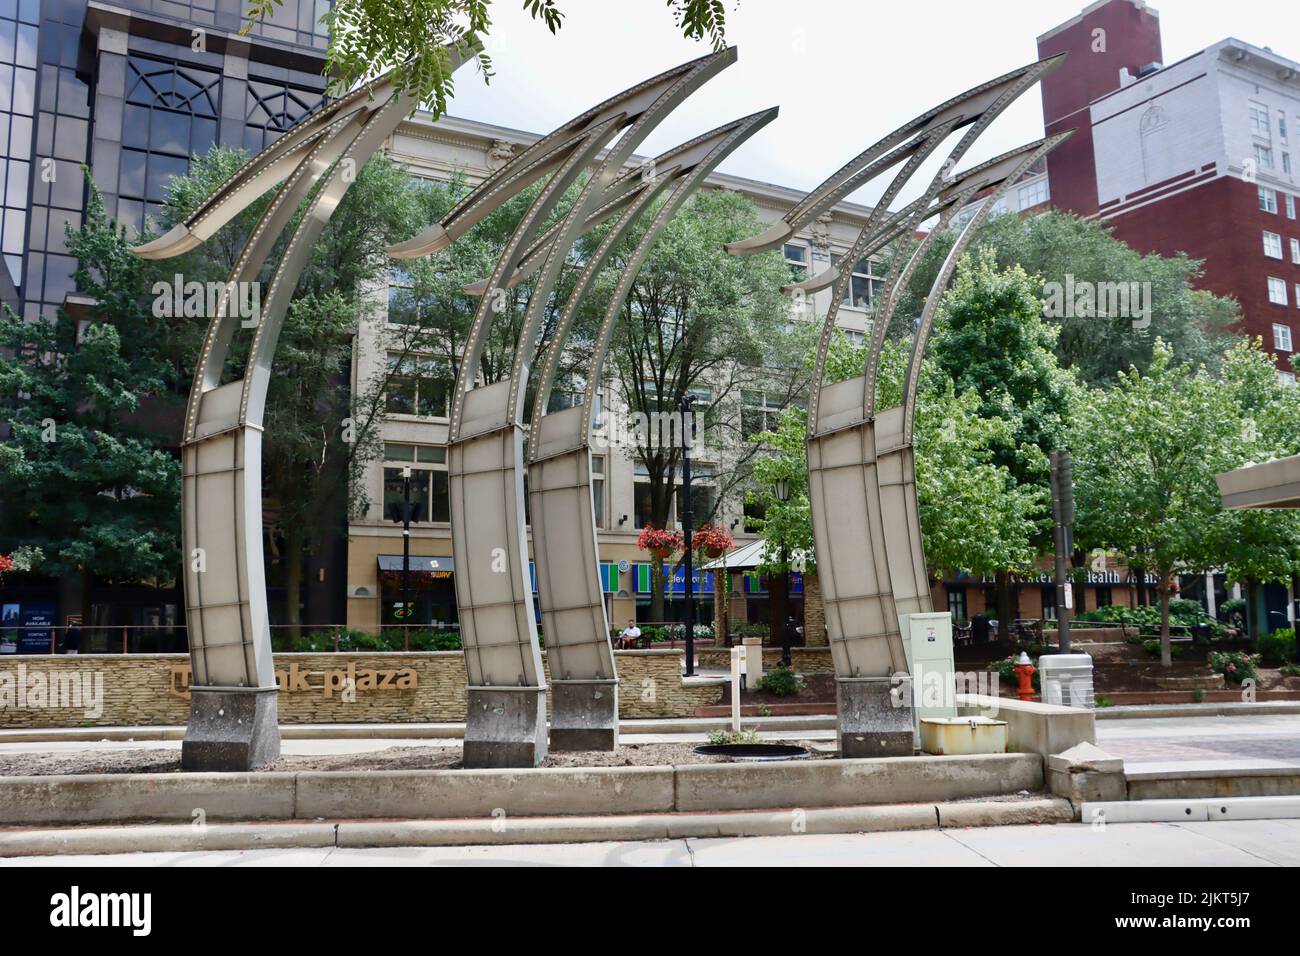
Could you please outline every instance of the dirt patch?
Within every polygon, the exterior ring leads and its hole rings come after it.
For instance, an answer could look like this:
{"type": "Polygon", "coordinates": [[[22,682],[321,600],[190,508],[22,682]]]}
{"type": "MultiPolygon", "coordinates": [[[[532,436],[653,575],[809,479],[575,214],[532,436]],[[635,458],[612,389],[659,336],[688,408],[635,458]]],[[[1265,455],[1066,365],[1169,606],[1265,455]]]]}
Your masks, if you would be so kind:
{"type": "MultiPolygon", "coordinates": [[[[19,753],[0,755],[0,776],[35,776],[69,774],[180,773],[180,753],[178,749],[162,750],[123,750],[44,753],[19,753]]],[[[404,746],[387,748],[371,752],[333,755],[287,755],[256,772],[408,770],[463,769],[461,747],[404,746]]],[[[593,751],[550,753],[542,763],[542,767],[586,767],[651,766],[716,763],[725,758],[707,757],[694,753],[695,744],[658,743],[648,744],[623,744],[614,752],[593,751]]],[[[823,759],[835,756],[834,751],[817,751],[809,741],[776,741],[810,749],[810,759],[823,759]]]]}

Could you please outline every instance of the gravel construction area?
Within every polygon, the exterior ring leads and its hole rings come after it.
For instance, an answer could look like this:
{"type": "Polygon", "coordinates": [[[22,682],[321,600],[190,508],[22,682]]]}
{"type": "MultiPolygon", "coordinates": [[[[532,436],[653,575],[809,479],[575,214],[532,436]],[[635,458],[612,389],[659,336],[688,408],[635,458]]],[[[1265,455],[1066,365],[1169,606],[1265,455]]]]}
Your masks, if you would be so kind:
{"type": "MultiPolygon", "coordinates": [[[[164,773],[180,772],[180,749],[170,749],[78,751],[51,753],[17,753],[0,755],[0,776],[32,776],[74,774],[164,773]]],[[[460,747],[400,746],[370,752],[332,755],[286,755],[256,772],[405,770],[463,769],[460,747]]],[[[542,763],[542,767],[581,767],[654,766],[727,762],[725,758],[703,756],[695,753],[693,743],[652,743],[648,744],[623,744],[614,752],[586,751],[549,754],[542,763]]],[[[809,748],[809,759],[835,758],[835,752],[815,750],[810,741],[771,741],[809,748]]]]}

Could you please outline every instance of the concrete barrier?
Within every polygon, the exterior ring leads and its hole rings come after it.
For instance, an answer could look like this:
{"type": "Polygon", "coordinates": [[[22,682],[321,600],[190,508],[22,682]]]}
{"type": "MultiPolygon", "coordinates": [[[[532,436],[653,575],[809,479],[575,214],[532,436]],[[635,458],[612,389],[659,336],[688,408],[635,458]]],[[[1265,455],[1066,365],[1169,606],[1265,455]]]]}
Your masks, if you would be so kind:
{"type": "Polygon", "coordinates": [[[995,755],[905,757],[789,762],[777,766],[753,764],[691,765],[677,767],[677,809],[681,811],[874,804],[937,801],[1041,789],[1044,781],[1042,759],[1035,755],[999,754],[995,755]]]}
{"type": "Polygon", "coordinates": [[[991,696],[958,694],[956,700],[959,715],[987,715],[1008,722],[1008,750],[1015,753],[1037,754],[1043,757],[1062,753],[1080,743],[1095,743],[1095,716],[1092,710],[991,696]]]}
{"type": "Polygon", "coordinates": [[[264,773],[123,774],[63,775],[0,778],[0,825],[149,821],[153,822],[290,819],[295,816],[295,773],[264,773]]]}
{"type": "Polygon", "coordinates": [[[542,768],[527,770],[459,770],[340,772],[302,772],[297,775],[297,818],[425,818],[517,816],[671,812],[674,808],[674,767],[542,768]]]}
{"type": "Polygon", "coordinates": [[[0,825],[119,823],[143,820],[158,823],[193,822],[199,810],[206,821],[410,818],[475,818],[489,820],[534,816],[618,815],[934,802],[1043,788],[1043,760],[1036,755],[1003,754],[964,757],[927,756],[849,760],[811,760],[772,764],[702,764],[671,767],[543,768],[532,770],[460,770],[211,774],[131,774],[0,778],[0,825]]]}
{"type": "Polygon", "coordinates": [[[0,831],[0,857],[45,856],[49,855],[341,847],[346,848],[579,843],[721,837],[787,836],[793,833],[828,834],[931,829],[954,826],[987,826],[1068,822],[1073,812],[1068,802],[1058,798],[1033,797],[1015,801],[885,805],[809,809],[802,812],[796,829],[790,810],[711,813],[488,819],[403,820],[302,823],[218,824],[206,827],[169,825],[57,828],[0,831]]]}

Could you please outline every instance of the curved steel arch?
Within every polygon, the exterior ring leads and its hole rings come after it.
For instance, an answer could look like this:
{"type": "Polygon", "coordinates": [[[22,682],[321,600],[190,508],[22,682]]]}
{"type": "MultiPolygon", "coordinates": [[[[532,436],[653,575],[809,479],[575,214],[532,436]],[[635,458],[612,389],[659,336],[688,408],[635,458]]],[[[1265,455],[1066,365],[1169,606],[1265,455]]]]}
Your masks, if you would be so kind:
{"type": "Polygon", "coordinates": [[[932,610],[916,498],[912,427],[920,360],[941,295],[973,232],[1017,177],[1066,137],[1054,137],[1007,153],[953,177],[950,172],[979,136],[1016,98],[1062,62],[1060,56],[1034,63],[969,90],[900,128],[847,163],[765,233],[727,247],[734,254],[749,254],[779,245],[847,194],[898,163],[903,163],[840,264],[789,289],[814,291],[831,286],[831,299],[820,337],[809,400],[807,440],[810,503],[818,568],[837,683],[839,744],[843,756],[911,754],[913,741],[910,696],[905,703],[891,687],[911,681],[900,625],[904,615],[932,610]],[[876,411],[877,366],[888,326],[902,293],[937,234],[964,204],[990,188],[994,194],[963,230],[930,290],[912,348],[902,405],[876,411]],[[826,357],[854,265],[938,215],[939,223],[909,257],[893,256],[875,317],[863,375],[826,385],[826,357]],[[952,132],[967,129],[919,198],[895,213],[887,208],[918,168],[952,132]]]}
{"type": "Polygon", "coordinates": [[[595,107],[527,149],[465,197],[447,216],[411,241],[390,248],[390,254],[407,259],[444,247],[493,209],[545,174],[551,175],[509,239],[483,290],[458,367],[450,414],[448,472],[460,626],[470,687],[464,754],[466,766],[533,766],[547,753],[546,687],[532,606],[524,512],[523,407],[532,354],[542,330],[543,315],[572,244],[607,207],[629,198],[625,168],[639,142],[671,111],[712,76],[736,60],[734,48],[691,61],[646,81],[595,107]],[[477,371],[499,301],[498,293],[533,268],[539,273],[526,307],[509,379],[478,386],[477,371]],[[561,221],[547,233],[542,226],[581,174],[600,161],[561,221]],[[621,131],[618,141],[606,150],[607,141],[621,131]]]}
{"type": "MultiPolygon", "coordinates": [[[[275,678],[270,642],[261,536],[261,457],[264,411],[276,344],[295,287],[315,243],[360,168],[416,105],[385,77],[319,109],[239,169],[202,206],[164,236],[132,250],[142,258],[165,259],[194,249],[273,186],[281,185],[245,243],[207,328],[187,406],[182,442],[182,510],[187,622],[193,671],[190,719],[181,754],[185,769],[249,769],[274,759],[279,753],[275,678]],[[240,316],[231,311],[231,297],[242,284],[256,281],[274,246],[306,200],[306,206],[288,238],[257,317],[243,378],[221,384],[222,372],[240,316]]],[[[449,46],[454,66],[464,64],[468,52],[449,46]]]]}
{"type": "Polygon", "coordinates": [[[655,176],[628,205],[585,263],[545,353],[533,400],[528,464],[529,496],[540,607],[545,630],[552,689],[551,746],[557,749],[614,749],[618,740],[618,685],[600,575],[591,468],[591,409],[613,325],[632,281],[664,226],[724,158],[776,116],[775,108],[721,126],[655,159],[655,176]],[[578,307],[611,254],[631,226],[668,188],[672,187],[622,271],[607,307],[587,371],[584,404],[548,414],[545,409],[578,307]]]}

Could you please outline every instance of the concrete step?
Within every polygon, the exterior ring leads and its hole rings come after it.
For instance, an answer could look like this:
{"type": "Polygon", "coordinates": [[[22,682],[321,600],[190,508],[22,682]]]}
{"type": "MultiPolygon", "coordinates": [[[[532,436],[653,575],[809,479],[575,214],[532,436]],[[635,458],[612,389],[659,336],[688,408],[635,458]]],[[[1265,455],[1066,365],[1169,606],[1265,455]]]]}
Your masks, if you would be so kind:
{"type": "Polygon", "coordinates": [[[1197,767],[1194,763],[1183,767],[1171,764],[1161,769],[1142,769],[1140,765],[1128,765],[1126,773],[1129,801],[1168,800],[1208,800],[1238,798],[1283,797],[1300,799],[1300,765],[1286,766],[1241,766],[1214,768],[1197,767]]]}

